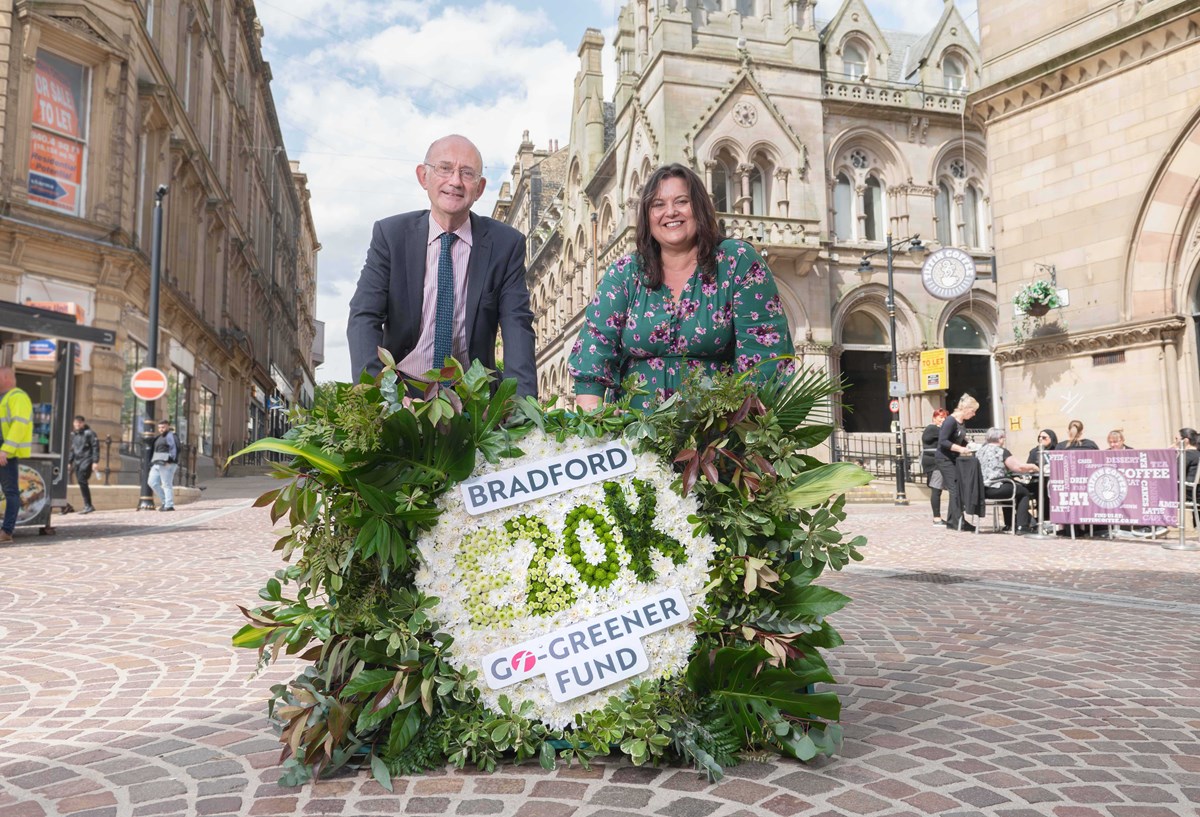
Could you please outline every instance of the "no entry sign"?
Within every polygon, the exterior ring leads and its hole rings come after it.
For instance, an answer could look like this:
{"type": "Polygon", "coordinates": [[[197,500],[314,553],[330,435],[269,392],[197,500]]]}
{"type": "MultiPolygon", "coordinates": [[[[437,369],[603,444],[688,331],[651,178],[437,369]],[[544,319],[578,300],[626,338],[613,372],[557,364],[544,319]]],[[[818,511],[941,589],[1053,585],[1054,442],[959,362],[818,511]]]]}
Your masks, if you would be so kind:
{"type": "Polygon", "coordinates": [[[136,397],[145,401],[153,401],[162,397],[167,392],[167,377],[164,372],[156,368],[147,367],[136,371],[131,380],[131,390],[136,397]]]}

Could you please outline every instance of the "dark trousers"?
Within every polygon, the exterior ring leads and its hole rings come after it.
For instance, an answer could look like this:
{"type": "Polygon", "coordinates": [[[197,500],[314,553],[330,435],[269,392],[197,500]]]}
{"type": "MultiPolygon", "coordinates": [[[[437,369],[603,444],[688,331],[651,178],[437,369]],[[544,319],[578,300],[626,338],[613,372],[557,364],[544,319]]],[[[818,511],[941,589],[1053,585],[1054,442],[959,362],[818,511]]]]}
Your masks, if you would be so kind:
{"type": "Polygon", "coordinates": [[[10,534],[14,531],[17,518],[21,506],[18,476],[18,463],[17,458],[10,455],[5,466],[0,466],[0,483],[5,499],[5,509],[2,527],[3,531],[10,534]]]}
{"type": "Polygon", "coordinates": [[[935,519],[941,519],[942,489],[938,488],[930,488],[930,499],[932,512],[935,519]]]}
{"type": "Polygon", "coordinates": [[[76,476],[78,485],[85,507],[92,507],[92,501],[90,492],[89,481],[92,471],[91,465],[84,467],[80,467],[76,469],[76,476]]]}
{"type": "Polygon", "coordinates": [[[944,519],[947,528],[954,529],[958,527],[963,515],[961,499],[959,495],[958,487],[957,474],[954,462],[947,459],[938,459],[936,463],[938,470],[942,473],[943,488],[949,495],[948,509],[944,519]]]}
{"type": "MultiPolygon", "coordinates": [[[[990,499],[1011,499],[1015,490],[1016,496],[1017,524],[1019,528],[1029,528],[1033,525],[1029,509],[1031,496],[1028,489],[1023,485],[1006,482],[996,486],[985,486],[985,498],[990,499]]],[[[1003,509],[1005,528],[1011,528],[1013,521],[1011,508],[1006,505],[1003,509]]]]}

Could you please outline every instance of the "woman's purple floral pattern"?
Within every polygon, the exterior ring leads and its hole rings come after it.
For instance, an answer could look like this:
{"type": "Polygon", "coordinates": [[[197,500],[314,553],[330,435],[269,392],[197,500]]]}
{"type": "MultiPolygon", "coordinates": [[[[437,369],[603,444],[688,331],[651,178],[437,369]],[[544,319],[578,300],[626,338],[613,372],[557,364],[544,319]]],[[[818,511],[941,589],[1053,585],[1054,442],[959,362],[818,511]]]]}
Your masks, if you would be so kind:
{"type": "MultiPolygon", "coordinates": [[[[633,407],[645,409],[671,395],[680,385],[686,371],[703,366],[712,371],[735,369],[742,372],[765,360],[793,353],[792,341],[776,285],[764,260],[748,243],[728,239],[718,246],[716,276],[712,282],[705,282],[699,272],[693,274],[677,302],[665,285],[654,291],[646,288],[638,259],[627,255],[608,268],[585,315],[585,323],[569,357],[576,394],[593,394],[618,399],[623,379],[637,374],[649,393],[636,398],[633,407]]],[[[766,380],[781,366],[791,370],[791,361],[761,367],[759,376],[766,380]]]]}

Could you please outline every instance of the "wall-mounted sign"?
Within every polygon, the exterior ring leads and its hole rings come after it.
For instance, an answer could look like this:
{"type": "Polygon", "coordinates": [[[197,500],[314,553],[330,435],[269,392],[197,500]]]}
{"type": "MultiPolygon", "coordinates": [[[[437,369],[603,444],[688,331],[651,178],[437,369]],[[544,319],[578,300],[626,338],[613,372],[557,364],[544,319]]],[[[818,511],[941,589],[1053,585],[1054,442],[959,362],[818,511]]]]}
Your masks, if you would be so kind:
{"type": "Polygon", "coordinates": [[[948,377],[948,356],[945,348],[921,351],[920,364],[920,373],[923,392],[948,390],[949,386],[948,377]]]}
{"type": "Polygon", "coordinates": [[[967,253],[956,248],[948,247],[935,251],[928,256],[922,267],[922,282],[927,292],[933,297],[943,300],[952,300],[968,292],[973,285],[976,277],[976,270],[973,258],[967,253]]]}

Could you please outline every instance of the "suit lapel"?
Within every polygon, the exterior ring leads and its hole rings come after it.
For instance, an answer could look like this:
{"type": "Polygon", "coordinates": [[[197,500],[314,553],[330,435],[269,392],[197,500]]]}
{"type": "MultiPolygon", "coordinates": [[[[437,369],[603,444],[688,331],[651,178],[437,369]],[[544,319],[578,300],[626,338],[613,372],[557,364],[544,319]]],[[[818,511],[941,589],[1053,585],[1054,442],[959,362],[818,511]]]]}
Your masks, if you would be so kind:
{"type": "Polygon", "coordinates": [[[415,322],[414,344],[419,337],[423,311],[423,299],[426,273],[428,233],[430,214],[426,212],[417,217],[415,229],[407,236],[408,245],[405,254],[405,273],[407,280],[409,303],[409,311],[406,322],[411,326],[415,322]]]}
{"type": "Polygon", "coordinates": [[[473,243],[467,267],[467,299],[465,315],[467,348],[469,357],[473,339],[473,331],[480,301],[488,273],[490,260],[490,237],[487,233],[485,223],[473,213],[470,213],[473,243]]]}

